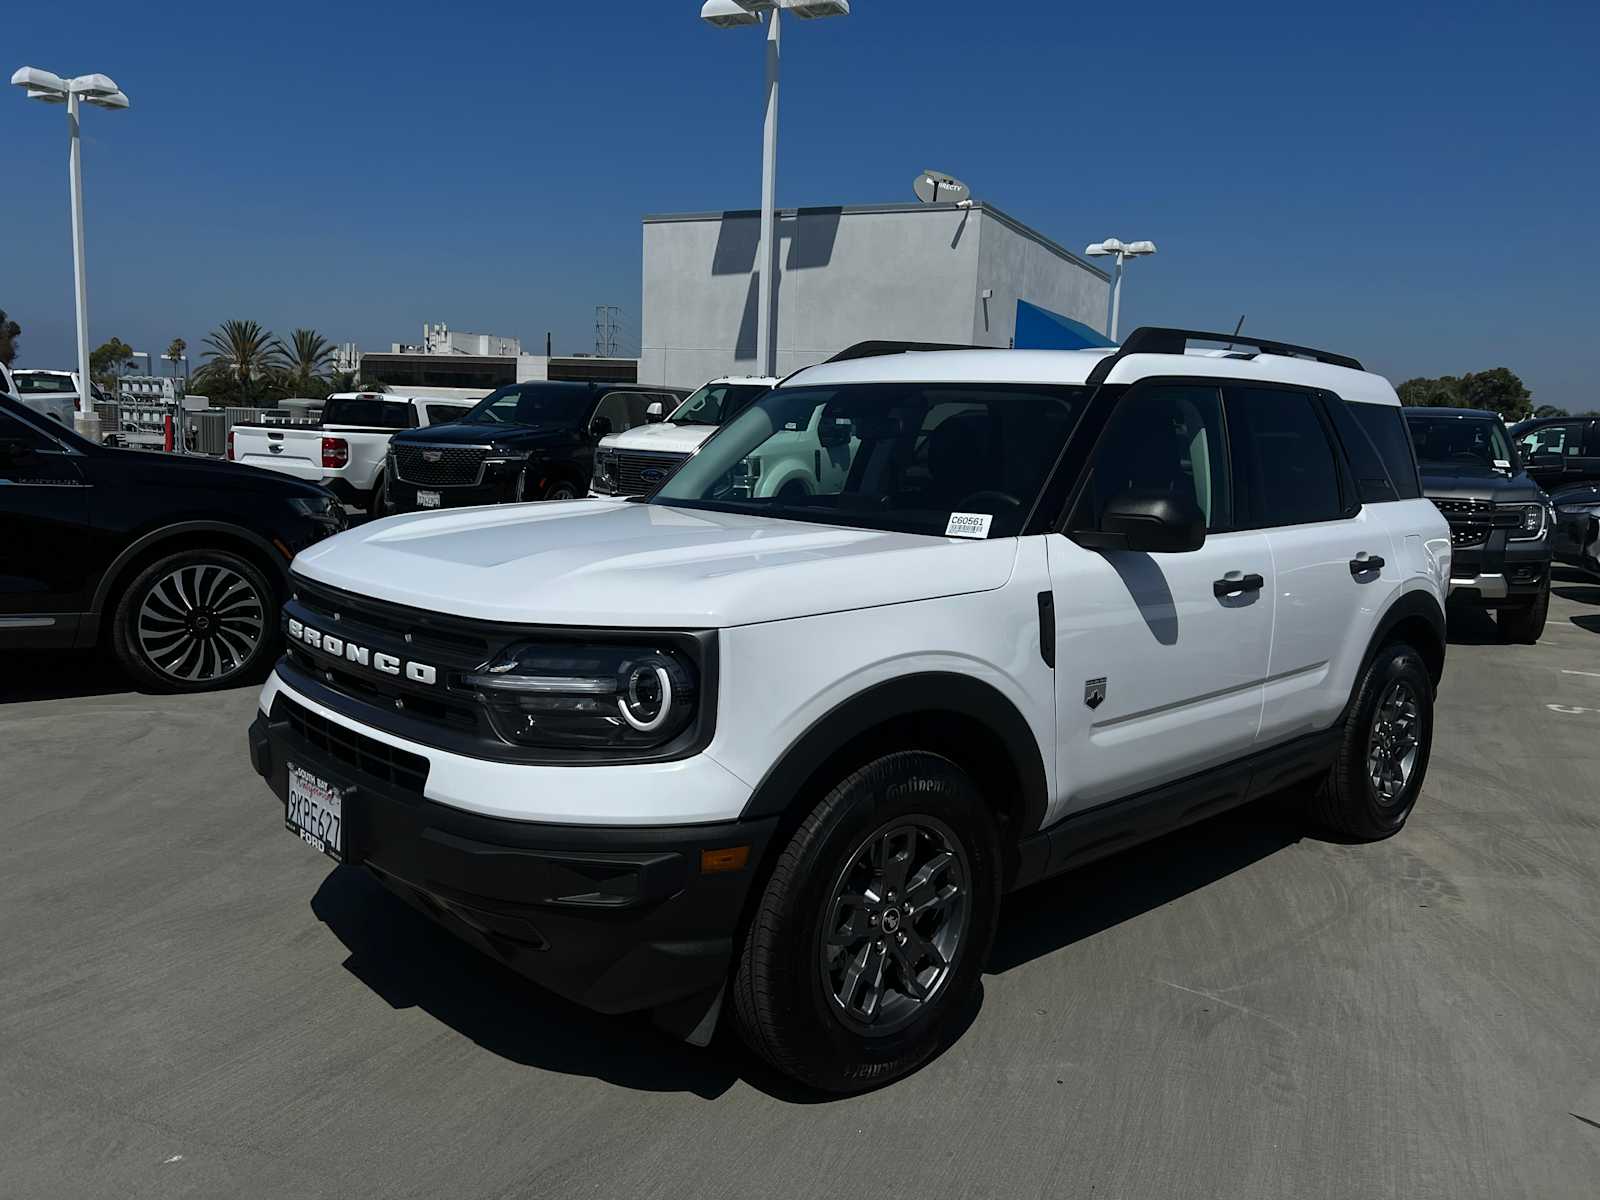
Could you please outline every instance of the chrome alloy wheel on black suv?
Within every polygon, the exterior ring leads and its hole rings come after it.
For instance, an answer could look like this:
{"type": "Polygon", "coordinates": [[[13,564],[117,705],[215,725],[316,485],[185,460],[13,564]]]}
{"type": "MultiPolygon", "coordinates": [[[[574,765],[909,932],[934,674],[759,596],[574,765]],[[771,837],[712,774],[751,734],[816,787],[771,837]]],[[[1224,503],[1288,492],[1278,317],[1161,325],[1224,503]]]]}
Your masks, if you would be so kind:
{"type": "Polygon", "coordinates": [[[147,566],[124,591],[112,617],[115,648],[125,667],[145,685],[162,691],[205,691],[243,681],[270,655],[276,634],[274,595],[258,568],[241,557],[223,550],[197,549],[171,555],[147,566]]]}

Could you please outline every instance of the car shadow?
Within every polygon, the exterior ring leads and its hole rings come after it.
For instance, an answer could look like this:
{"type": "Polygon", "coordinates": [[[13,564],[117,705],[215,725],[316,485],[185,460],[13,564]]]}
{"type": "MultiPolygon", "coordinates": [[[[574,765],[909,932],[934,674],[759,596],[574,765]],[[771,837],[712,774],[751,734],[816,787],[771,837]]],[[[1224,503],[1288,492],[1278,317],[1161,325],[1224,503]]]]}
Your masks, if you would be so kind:
{"type": "Polygon", "coordinates": [[[1600,615],[1580,615],[1570,618],[1572,625],[1591,633],[1600,634],[1600,615]]]}
{"type": "Polygon", "coordinates": [[[8,652],[0,665],[0,704],[30,701],[92,697],[132,691],[135,685],[120,669],[116,661],[102,652],[74,650],[8,652]]]}
{"type": "MultiPolygon", "coordinates": [[[[420,1009],[488,1051],[510,1061],[543,1070],[592,1077],[630,1090],[689,1093],[704,1099],[717,1099],[739,1080],[783,1102],[809,1105],[839,1098],[802,1086],[773,1070],[741,1045],[726,1011],[711,1046],[699,1050],[655,1028],[644,1015],[611,1017],[593,1013],[546,991],[451,935],[390,893],[363,869],[340,865],[325,878],[311,902],[312,911],[348,950],[344,968],[392,1007],[420,1009]]],[[[986,975],[1002,974],[1163,905],[1277,852],[1307,834],[1279,798],[1264,800],[1007,897],[986,975]]],[[[982,989],[955,1019],[939,1053],[960,1039],[982,1010],[982,989]]]]}
{"type": "Polygon", "coordinates": [[[1554,595],[1583,604],[1600,606],[1600,584],[1590,584],[1586,586],[1552,586],[1551,590],[1554,595]]]}
{"type": "Polygon", "coordinates": [[[1478,606],[1458,603],[1447,605],[1447,642],[1452,645],[1497,645],[1503,642],[1494,618],[1489,610],[1478,606]]]}

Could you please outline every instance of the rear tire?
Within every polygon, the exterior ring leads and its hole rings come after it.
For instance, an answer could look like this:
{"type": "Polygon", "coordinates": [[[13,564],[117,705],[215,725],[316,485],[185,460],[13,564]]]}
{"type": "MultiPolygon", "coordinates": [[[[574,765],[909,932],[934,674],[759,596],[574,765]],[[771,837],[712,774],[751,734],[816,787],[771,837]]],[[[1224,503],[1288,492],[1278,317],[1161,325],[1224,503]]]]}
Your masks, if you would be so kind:
{"type": "Polygon", "coordinates": [[[277,645],[277,602],[273,591],[259,569],[239,555],[219,549],[195,548],[168,555],[143,568],[124,590],[113,608],[111,633],[114,651],[128,673],[144,688],[164,692],[202,692],[245,683],[271,661],[277,645]]]}
{"type": "Polygon", "coordinates": [[[1363,840],[1378,840],[1398,832],[1404,825],[1419,795],[1430,758],[1433,723],[1434,684],[1418,651],[1407,643],[1389,643],[1380,649],[1362,675],[1348,713],[1336,761],[1311,802],[1311,816],[1319,824],[1339,834],[1363,840]]]}
{"type": "Polygon", "coordinates": [[[559,501],[570,500],[578,498],[579,493],[576,487],[568,481],[562,480],[556,480],[546,489],[543,499],[547,501],[559,501]]]}
{"type": "Polygon", "coordinates": [[[1550,594],[1550,583],[1547,577],[1541,590],[1533,600],[1515,607],[1502,607],[1497,614],[1497,623],[1501,638],[1506,642],[1524,644],[1536,644],[1540,638],[1547,622],[1550,594]]]}
{"type": "Polygon", "coordinates": [[[954,1022],[973,998],[992,943],[999,904],[1001,865],[994,819],[969,778],[949,760],[926,752],[899,752],[877,759],[840,781],[814,808],[783,850],[754,911],[732,984],[735,1020],[745,1042],[780,1071],[817,1089],[838,1093],[861,1092],[911,1073],[947,1042],[954,1022]]]}
{"type": "Polygon", "coordinates": [[[380,519],[391,514],[392,510],[386,494],[386,478],[380,474],[375,481],[372,496],[368,506],[369,516],[375,520],[380,519]]]}

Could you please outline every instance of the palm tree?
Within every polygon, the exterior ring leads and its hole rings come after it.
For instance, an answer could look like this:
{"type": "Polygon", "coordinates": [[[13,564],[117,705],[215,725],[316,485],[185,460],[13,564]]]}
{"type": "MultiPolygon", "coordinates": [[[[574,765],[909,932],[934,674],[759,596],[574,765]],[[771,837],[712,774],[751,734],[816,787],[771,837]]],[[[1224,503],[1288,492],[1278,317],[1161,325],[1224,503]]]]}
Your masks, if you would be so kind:
{"type": "Polygon", "coordinates": [[[255,321],[234,319],[226,321],[206,337],[205,365],[196,373],[195,384],[248,393],[279,369],[284,359],[284,348],[274,336],[255,321]]]}
{"type": "Polygon", "coordinates": [[[187,347],[187,343],[183,338],[179,337],[172,340],[164,356],[173,363],[173,377],[176,379],[179,360],[183,360],[187,347]]]}
{"type": "Polygon", "coordinates": [[[335,350],[332,344],[314,330],[301,328],[293,331],[289,345],[286,349],[287,357],[280,382],[293,394],[299,396],[326,395],[327,377],[333,366],[335,350]]]}

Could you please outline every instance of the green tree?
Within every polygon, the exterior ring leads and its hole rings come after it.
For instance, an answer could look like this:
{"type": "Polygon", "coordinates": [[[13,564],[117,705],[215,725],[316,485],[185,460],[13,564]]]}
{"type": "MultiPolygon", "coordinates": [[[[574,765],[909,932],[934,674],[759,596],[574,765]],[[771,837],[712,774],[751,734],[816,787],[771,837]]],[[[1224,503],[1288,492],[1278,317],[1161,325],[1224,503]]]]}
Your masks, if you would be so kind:
{"type": "Polygon", "coordinates": [[[187,349],[187,343],[182,337],[173,338],[164,356],[173,363],[173,375],[176,380],[179,361],[183,359],[187,349]]]}
{"type": "Polygon", "coordinates": [[[1486,371],[1466,374],[1460,377],[1416,378],[1404,381],[1397,389],[1401,402],[1406,405],[1432,407],[1461,407],[1482,409],[1499,413],[1508,421],[1523,419],[1532,413],[1531,393],[1515,373],[1504,367],[1497,367],[1486,371]]]}
{"type": "Polygon", "coordinates": [[[356,371],[336,371],[328,380],[329,394],[360,392],[382,393],[388,390],[386,384],[362,380],[356,371]]]}
{"type": "Polygon", "coordinates": [[[17,351],[16,342],[22,331],[20,325],[15,321],[9,318],[5,310],[0,309],[0,363],[9,368],[14,363],[17,351]]]}
{"type": "Polygon", "coordinates": [[[326,398],[330,391],[329,376],[332,370],[335,351],[333,345],[314,330],[301,328],[293,330],[286,352],[286,360],[279,382],[292,395],[311,398],[326,398]]]}
{"type": "Polygon", "coordinates": [[[117,394],[117,380],[122,371],[133,364],[135,350],[119,338],[114,337],[91,352],[90,361],[90,371],[92,380],[113,394],[117,394]]]}
{"type": "Polygon", "coordinates": [[[1566,410],[1553,405],[1540,405],[1533,411],[1533,416],[1538,418],[1557,417],[1564,417],[1570,415],[1566,410]]]}
{"type": "Polygon", "coordinates": [[[205,362],[194,376],[194,386],[218,404],[248,405],[271,404],[284,394],[275,378],[283,365],[284,353],[281,343],[256,321],[233,319],[225,322],[205,338],[205,362]]]}

